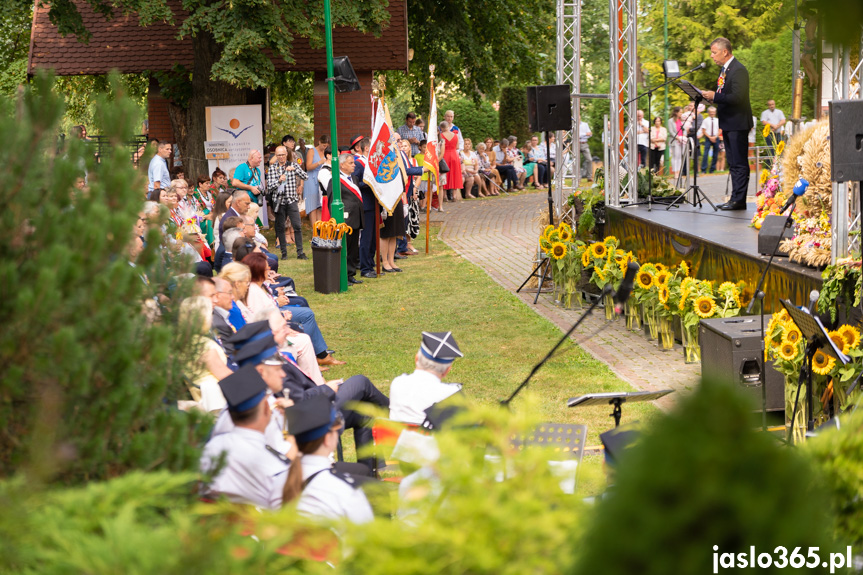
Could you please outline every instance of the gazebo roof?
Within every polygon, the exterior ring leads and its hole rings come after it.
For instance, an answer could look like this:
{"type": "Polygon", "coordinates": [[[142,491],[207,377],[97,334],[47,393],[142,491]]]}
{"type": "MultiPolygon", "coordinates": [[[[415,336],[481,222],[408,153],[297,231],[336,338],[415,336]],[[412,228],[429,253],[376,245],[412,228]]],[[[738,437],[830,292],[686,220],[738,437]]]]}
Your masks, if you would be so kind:
{"type": "MultiPolygon", "coordinates": [[[[88,44],[81,43],[72,35],[62,37],[48,19],[48,9],[37,2],[34,11],[28,67],[28,73],[32,74],[38,69],[52,69],[60,76],[105,74],[114,69],[127,73],[140,73],[146,71],[167,70],[178,64],[191,68],[193,61],[193,47],[190,39],[177,40],[177,27],[164,23],[141,27],[136,15],[119,16],[109,21],[94,11],[86,1],[75,0],[86,27],[92,35],[88,44]]],[[[379,37],[363,34],[352,28],[336,28],[333,33],[335,56],[348,55],[354,68],[359,71],[382,70],[406,70],[408,65],[407,13],[406,0],[391,0],[389,6],[390,22],[379,37]]],[[[296,37],[293,46],[294,64],[273,58],[277,71],[322,71],[326,69],[324,49],[311,49],[307,39],[296,37]]],[[[177,20],[183,20],[179,2],[170,2],[177,20]]]]}

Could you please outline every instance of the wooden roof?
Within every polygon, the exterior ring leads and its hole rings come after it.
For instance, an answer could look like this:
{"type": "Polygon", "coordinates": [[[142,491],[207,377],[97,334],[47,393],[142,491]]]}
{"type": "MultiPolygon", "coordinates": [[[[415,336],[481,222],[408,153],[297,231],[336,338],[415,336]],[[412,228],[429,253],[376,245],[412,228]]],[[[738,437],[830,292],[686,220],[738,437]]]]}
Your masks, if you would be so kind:
{"type": "MultiPolygon", "coordinates": [[[[193,63],[193,47],[190,39],[178,40],[176,27],[163,23],[141,28],[136,15],[117,17],[109,21],[95,12],[85,0],[75,0],[86,27],[92,35],[88,44],[81,43],[72,35],[62,37],[48,19],[48,7],[41,7],[37,1],[34,11],[28,67],[28,73],[32,74],[38,69],[52,69],[60,76],[105,74],[114,69],[127,73],[140,73],[146,71],[167,70],[178,64],[191,68],[193,63]]],[[[406,70],[408,65],[407,11],[406,0],[389,0],[390,23],[379,38],[348,28],[335,28],[333,34],[335,56],[348,55],[354,68],[359,71],[382,70],[406,70]]],[[[326,69],[324,49],[312,49],[306,39],[296,38],[293,45],[295,63],[291,64],[279,58],[273,60],[277,71],[322,71],[326,69]]],[[[181,21],[183,13],[178,2],[172,7],[177,20],[181,21]]]]}

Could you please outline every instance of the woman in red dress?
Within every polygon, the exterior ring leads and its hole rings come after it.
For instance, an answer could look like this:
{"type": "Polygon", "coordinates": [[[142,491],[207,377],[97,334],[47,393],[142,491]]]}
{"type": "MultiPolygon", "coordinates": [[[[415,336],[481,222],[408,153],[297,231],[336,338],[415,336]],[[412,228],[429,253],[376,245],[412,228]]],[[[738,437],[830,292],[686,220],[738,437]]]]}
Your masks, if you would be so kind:
{"type": "Polygon", "coordinates": [[[450,170],[446,175],[446,181],[443,188],[450,195],[449,190],[456,190],[452,192],[453,201],[458,201],[462,198],[460,190],[464,187],[459,154],[458,151],[459,138],[457,134],[452,132],[450,123],[444,121],[440,125],[440,137],[444,144],[444,149],[443,158],[450,170]]]}

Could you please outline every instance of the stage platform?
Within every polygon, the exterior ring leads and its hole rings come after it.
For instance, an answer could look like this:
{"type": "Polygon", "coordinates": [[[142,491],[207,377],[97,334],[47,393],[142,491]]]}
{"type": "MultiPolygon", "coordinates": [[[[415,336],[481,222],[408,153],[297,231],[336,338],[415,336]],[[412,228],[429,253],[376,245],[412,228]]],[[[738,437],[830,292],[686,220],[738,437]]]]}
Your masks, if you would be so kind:
{"type": "MultiPolygon", "coordinates": [[[[605,233],[620,238],[622,249],[631,250],[641,262],[660,262],[667,265],[678,265],[681,259],[688,261],[696,278],[723,281],[746,281],[750,295],[753,291],[769,257],[757,254],[758,230],[749,226],[755,211],[754,203],[750,202],[746,211],[715,211],[705,202],[702,208],[687,205],[669,210],[663,204],[655,204],[650,212],[646,206],[618,208],[607,207],[605,233]]],[[[810,290],[822,288],[821,271],[790,262],[787,257],[776,256],[765,281],[766,309],[771,312],[780,309],[779,300],[786,298],[799,305],[808,303],[810,290]]]]}

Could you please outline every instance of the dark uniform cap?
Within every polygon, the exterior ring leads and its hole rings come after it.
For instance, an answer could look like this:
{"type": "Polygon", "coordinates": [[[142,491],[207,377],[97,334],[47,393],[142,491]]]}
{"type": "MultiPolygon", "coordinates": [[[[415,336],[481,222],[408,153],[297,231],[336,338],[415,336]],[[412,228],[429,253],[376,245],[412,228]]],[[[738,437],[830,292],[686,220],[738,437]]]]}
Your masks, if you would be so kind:
{"type": "Polygon", "coordinates": [[[451,363],[456,359],[464,356],[460,350],[451,332],[422,332],[422,342],[420,350],[425,357],[433,361],[440,363],[451,363]]]}
{"type": "Polygon", "coordinates": [[[288,362],[279,354],[277,345],[271,333],[264,333],[264,336],[259,339],[255,339],[247,343],[238,351],[233,356],[234,361],[241,367],[248,365],[254,366],[262,363],[268,365],[281,365],[288,362]]]}
{"type": "Polygon", "coordinates": [[[330,429],[337,418],[338,412],[332,402],[326,396],[318,395],[302,401],[285,409],[285,413],[288,423],[288,428],[295,437],[298,443],[306,443],[323,437],[330,429]]]}
{"type": "Polygon", "coordinates": [[[266,397],[267,385],[253,366],[246,366],[220,381],[219,385],[226,400],[230,411],[237,412],[243,412],[255,407],[266,397]]]}
{"type": "Polygon", "coordinates": [[[270,326],[268,321],[260,321],[245,324],[245,326],[229,337],[223,340],[227,343],[234,344],[237,351],[244,345],[251,342],[271,334],[270,326]]]}
{"type": "Polygon", "coordinates": [[[351,141],[350,145],[351,149],[361,142],[364,136],[360,135],[356,135],[351,141]]]}
{"type": "Polygon", "coordinates": [[[616,428],[599,435],[605,449],[606,457],[606,461],[610,464],[614,465],[618,463],[622,454],[638,440],[640,436],[639,432],[635,430],[622,430],[616,428]]]}

